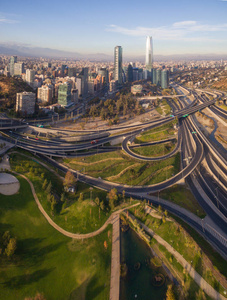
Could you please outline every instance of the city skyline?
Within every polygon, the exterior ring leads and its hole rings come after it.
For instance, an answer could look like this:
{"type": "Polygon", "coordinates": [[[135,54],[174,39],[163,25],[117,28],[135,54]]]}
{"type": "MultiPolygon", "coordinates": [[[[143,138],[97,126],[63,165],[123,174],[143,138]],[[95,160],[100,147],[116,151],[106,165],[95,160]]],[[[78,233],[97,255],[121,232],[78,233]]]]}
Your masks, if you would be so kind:
{"type": "Polygon", "coordinates": [[[144,0],[138,5],[135,1],[129,2],[115,2],[106,4],[103,0],[98,3],[89,2],[89,6],[85,3],[74,3],[49,0],[48,3],[42,0],[38,7],[26,0],[22,1],[24,5],[14,0],[2,2],[0,14],[0,35],[1,45],[13,47],[19,45],[21,49],[28,47],[37,47],[68,51],[67,52],[88,54],[101,53],[112,56],[114,45],[121,45],[124,50],[125,56],[144,56],[144,38],[151,35],[154,41],[153,47],[154,55],[201,54],[227,54],[227,25],[226,21],[227,1],[215,0],[207,0],[205,6],[203,1],[174,1],[174,5],[166,0],[158,2],[144,0]]]}

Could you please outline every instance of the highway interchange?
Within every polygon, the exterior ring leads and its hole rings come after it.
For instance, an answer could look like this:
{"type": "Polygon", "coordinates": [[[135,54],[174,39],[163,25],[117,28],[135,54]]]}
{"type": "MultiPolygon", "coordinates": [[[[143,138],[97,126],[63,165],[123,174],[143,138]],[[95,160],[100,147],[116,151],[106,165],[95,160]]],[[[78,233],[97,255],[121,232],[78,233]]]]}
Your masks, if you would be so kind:
{"type": "MultiPolygon", "coordinates": [[[[181,155],[181,162],[182,170],[177,174],[163,182],[154,185],[142,186],[136,186],[122,185],[95,178],[89,176],[73,170],[78,180],[105,190],[109,190],[114,187],[121,193],[124,189],[126,195],[136,198],[151,200],[150,193],[158,192],[179,182],[185,179],[195,197],[206,212],[211,222],[208,224],[184,210],[169,202],[162,203],[163,208],[176,215],[181,218],[194,228],[203,236],[226,258],[227,254],[227,199],[226,195],[227,179],[227,164],[226,159],[207,138],[199,128],[194,113],[208,107],[215,114],[223,119],[227,119],[227,115],[225,111],[215,106],[216,100],[223,96],[213,93],[214,99],[210,100],[208,96],[212,93],[208,93],[196,91],[187,91],[178,86],[174,85],[177,93],[186,96],[190,94],[195,100],[189,102],[189,98],[184,97],[180,97],[178,102],[171,100],[167,100],[173,111],[173,117],[169,116],[156,120],[135,126],[125,126],[117,129],[121,130],[128,129],[125,133],[119,133],[111,136],[106,132],[97,132],[92,134],[97,140],[91,139],[91,135],[87,135],[88,140],[79,143],[61,142],[56,140],[48,141],[24,136],[14,130],[28,127],[29,125],[21,121],[13,120],[4,118],[0,118],[0,128],[3,134],[2,138],[14,144],[18,147],[32,152],[44,159],[56,167],[66,172],[68,168],[52,158],[57,157],[75,157],[94,154],[119,149],[116,147],[107,147],[104,145],[117,138],[122,138],[122,150],[124,151],[135,159],[151,161],[164,159],[170,157],[180,151],[181,155]],[[140,156],[131,151],[130,143],[136,136],[142,132],[170,122],[175,119],[176,116],[178,120],[178,132],[177,141],[174,150],[167,155],[156,158],[149,158],[140,156]],[[87,152],[80,153],[82,150],[87,152]]],[[[159,199],[152,198],[152,203],[159,205],[159,199]]]]}

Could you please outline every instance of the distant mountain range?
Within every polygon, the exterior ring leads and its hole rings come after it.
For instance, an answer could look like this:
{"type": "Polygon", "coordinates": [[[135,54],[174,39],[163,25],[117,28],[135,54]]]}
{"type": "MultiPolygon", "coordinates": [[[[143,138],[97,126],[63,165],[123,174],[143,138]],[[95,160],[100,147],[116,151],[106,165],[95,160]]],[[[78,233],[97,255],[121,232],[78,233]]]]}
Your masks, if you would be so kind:
{"type": "MultiPolygon", "coordinates": [[[[0,55],[15,55],[25,57],[34,57],[57,58],[61,58],[81,60],[83,59],[85,60],[108,61],[113,61],[113,55],[110,55],[102,53],[88,54],[84,54],[48,48],[36,47],[32,47],[17,45],[12,45],[0,44],[0,55]]],[[[227,60],[227,54],[223,55],[217,54],[180,54],[178,55],[154,55],[154,61],[179,61],[186,60],[184,61],[197,60],[227,60]]],[[[145,58],[144,56],[124,56],[124,61],[139,61],[143,62],[145,58]]]]}

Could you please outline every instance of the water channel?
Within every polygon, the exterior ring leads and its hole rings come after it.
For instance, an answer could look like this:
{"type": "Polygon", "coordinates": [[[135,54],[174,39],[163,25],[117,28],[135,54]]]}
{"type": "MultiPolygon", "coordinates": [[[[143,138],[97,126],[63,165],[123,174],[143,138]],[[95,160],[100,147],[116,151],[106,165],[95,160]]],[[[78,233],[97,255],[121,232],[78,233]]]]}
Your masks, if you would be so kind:
{"type": "Polygon", "coordinates": [[[121,263],[126,263],[127,269],[127,273],[125,277],[121,277],[120,286],[120,300],[130,300],[134,299],[147,300],[160,300],[165,299],[167,289],[167,285],[171,283],[169,278],[163,267],[156,267],[149,263],[151,258],[153,257],[151,250],[145,242],[139,237],[135,231],[130,228],[125,232],[121,232],[121,263]],[[159,287],[152,284],[152,280],[156,274],[163,274],[165,278],[165,281],[163,285],[159,287]],[[140,266],[139,270],[135,270],[135,265],[139,262],[140,266]]]}

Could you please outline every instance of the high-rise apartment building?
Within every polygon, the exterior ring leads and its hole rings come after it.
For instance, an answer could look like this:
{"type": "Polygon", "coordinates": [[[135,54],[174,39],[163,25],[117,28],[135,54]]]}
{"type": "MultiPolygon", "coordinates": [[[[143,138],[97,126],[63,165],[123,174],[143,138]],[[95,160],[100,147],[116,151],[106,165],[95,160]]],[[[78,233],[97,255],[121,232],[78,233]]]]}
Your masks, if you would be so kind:
{"type": "Polygon", "coordinates": [[[17,56],[11,56],[10,59],[10,68],[9,66],[10,75],[13,76],[14,74],[14,65],[17,61],[17,56]]]}
{"type": "Polygon", "coordinates": [[[32,84],[34,82],[35,76],[35,70],[29,69],[27,69],[26,72],[26,79],[25,79],[28,84],[32,84]]]}
{"type": "Polygon", "coordinates": [[[120,46],[116,46],[114,49],[114,80],[118,82],[118,84],[122,84],[123,80],[122,79],[122,47],[120,46]]]}
{"type": "Polygon", "coordinates": [[[16,100],[16,112],[20,112],[27,115],[31,115],[34,114],[35,110],[35,107],[36,97],[35,93],[29,92],[23,92],[21,93],[17,93],[16,100]]]}
{"type": "Polygon", "coordinates": [[[24,63],[22,62],[18,62],[14,64],[14,76],[20,76],[24,73],[25,73],[24,63]]]}
{"type": "Polygon", "coordinates": [[[43,86],[39,88],[38,87],[37,96],[37,101],[40,103],[51,103],[51,101],[53,97],[53,88],[49,87],[51,86],[45,85],[47,86],[43,86]]]}
{"type": "Polygon", "coordinates": [[[153,55],[152,42],[152,38],[151,36],[147,36],[146,39],[146,48],[145,65],[147,70],[151,71],[153,64],[153,55]]]}

